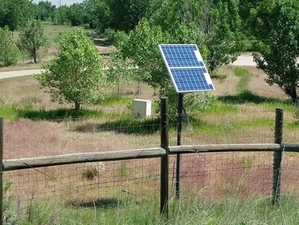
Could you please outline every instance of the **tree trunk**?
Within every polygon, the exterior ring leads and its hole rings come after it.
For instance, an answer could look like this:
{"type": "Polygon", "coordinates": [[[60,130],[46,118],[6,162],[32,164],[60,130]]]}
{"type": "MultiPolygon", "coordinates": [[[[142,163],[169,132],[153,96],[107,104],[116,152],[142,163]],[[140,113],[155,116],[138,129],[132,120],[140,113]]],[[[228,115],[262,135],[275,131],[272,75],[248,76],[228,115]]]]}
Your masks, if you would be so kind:
{"type": "Polygon", "coordinates": [[[36,64],[37,62],[37,51],[35,47],[33,50],[34,63],[36,64]]]}
{"type": "Polygon", "coordinates": [[[286,92],[286,94],[290,96],[293,102],[293,103],[297,103],[297,96],[298,98],[297,93],[296,87],[289,87],[291,88],[287,88],[285,92],[286,92]]]}
{"type": "Polygon", "coordinates": [[[80,103],[79,102],[75,102],[75,110],[80,110],[80,103]]]}

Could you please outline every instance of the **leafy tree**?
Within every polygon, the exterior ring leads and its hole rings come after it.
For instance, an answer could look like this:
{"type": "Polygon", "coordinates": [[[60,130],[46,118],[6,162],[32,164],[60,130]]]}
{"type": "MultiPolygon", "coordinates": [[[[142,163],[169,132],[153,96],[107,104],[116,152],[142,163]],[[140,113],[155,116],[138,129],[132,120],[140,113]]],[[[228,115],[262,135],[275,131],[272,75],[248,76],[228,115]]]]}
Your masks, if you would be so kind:
{"type": "Polygon", "coordinates": [[[258,68],[263,70],[268,76],[266,82],[270,85],[277,84],[295,103],[298,99],[299,71],[299,65],[297,61],[299,54],[299,19],[298,15],[299,9],[299,3],[295,0],[263,0],[256,9],[252,11],[251,20],[253,33],[257,39],[259,43],[257,47],[259,53],[254,54],[254,58],[258,68]]]}
{"type": "Polygon", "coordinates": [[[20,53],[18,48],[13,38],[11,31],[9,31],[8,27],[3,28],[5,29],[0,28],[0,62],[2,62],[4,66],[9,66],[17,63],[18,61],[18,57],[20,53]]]}
{"type": "Polygon", "coordinates": [[[86,20],[86,16],[87,16],[82,3],[73,3],[69,8],[67,12],[67,17],[70,22],[71,26],[77,26],[82,25],[84,24],[86,20]]]}
{"type": "Polygon", "coordinates": [[[131,83],[134,78],[136,77],[135,74],[137,69],[133,65],[131,60],[127,58],[123,59],[119,52],[112,52],[111,56],[113,64],[112,62],[109,66],[108,75],[108,79],[113,85],[114,83],[116,87],[116,91],[118,98],[121,95],[120,88],[123,84],[127,84],[131,83]]]}
{"type": "Polygon", "coordinates": [[[38,19],[42,20],[43,21],[53,21],[56,9],[56,7],[55,5],[51,5],[53,4],[47,0],[45,1],[40,1],[37,6],[37,13],[38,19]]]}
{"type": "Polygon", "coordinates": [[[60,34],[59,38],[60,52],[58,57],[43,65],[44,73],[36,76],[36,77],[40,83],[41,87],[46,88],[46,92],[50,93],[52,99],[61,103],[63,102],[74,103],[76,111],[81,108],[81,104],[96,101],[104,94],[104,84],[106,84],[106,76],[102,69],[103,64],[98,52],[95,48],[93,43],[86,34],[83,29],[80,28],[66,33],[60,34]]]}
{"type": "Polygon", "coordinates": [[[19,38],[19,45],[21,50],[27,53],[31,57],[33,57],[34,63],[38,63],[38,49],[39,51],[42,47],[46,47],[48,46],[48,42],[46,37],[44,34],[44,29],[41,21],[39,20],[30,20],[20,31],[19,38]]]}
{"type": "Polygon", "coordinates": [[[247,24],[250,17],[250,13],[251,9],[255,9],[262,1],[263,0],[247,0],[245,1],[240,1],[239,4],[239,14],[243,22],[243,24],[245,27],[245,29],[249,29],[248,24],[247,24]]]}
{"type": "Polygon", "coordinates": [[[147,13],[148,7],[152,0],[100,0],[85,0],[83,3],[85,11],[87,15],[87,21],[91,28],[98,28],[100,32],[104,32],[107,29],[120,30],[129,33],[147,13]]]}
{"type": "Polygon", "coordinates": [[[205,19],[202,21],[208,21],[203,26],[207,28],[204,32],[205,39],[204,43],[205,47],[208,51],[207,62],[211,73],[216,69],[225,64],[228,64],[236,60],[237,58],[245,49],[246,44],[245,39],[240,29],[241,27],[241,21],[240,17],[238,13],[238,1],[234,0],[229,0],[223,1],[219,1],[213,5],[207,7],[211,7],[207,13],[209,15],[204,15],[205,19]]]}
{"type": "Polygon", "coordinates": [[[135,27],[141,19],[145,16],[150,0],[106,0],[110,12],[109,17],[109,28],[117,30],[121,30],[126,32],[127,33],[128,33],[135,28],[135,27]]]}
{"type": "Polygon", "coordinates": [[[14,1],[8,0],[0,0],[0,27],[8,26],[10,30],[15,30],[19,27],[23,27],[25,22],[29,19],[33,18],[36,15],[35,10],[34,4],[29,0],[12,0],[14,1]]]}
{"type": "Polygon", "coordinates": [[[127,58],[131,59],[136,66],[138,66],[139,79],[149,84],[154,88],[163,88],[168,85],[169,81],[170,81],[166,70],[160,55],[158,48],[158,44],[163,43],[169,43],[171,38],[170,33],[162,31],[161,27],[157,26],[151,26],[148,20],[144,18],[140,23],[133,32],[131,32],[128,38],[125,43],[119,45],[118,48],[120,52],[124,59],[127,58]]]}
{"type": "MultiPolygon", "coordinates": [[[[120,96],[120,86],[124,84],[130,84],[135,77],[137,69],[133,63],[129,58],[124,58],[120,51],[115,51],[110,54],[111,58],[109,65],[108,75],[108,79],[111,83],[116,85],[116,88],[117,96],[120,96]]],[[[128,37],[125,33],[124,31],[119,32],[115,32],[111,31],[111,32],[110,40],[113,40],[114,44],[114,45],[117,49],[121,45],[126,41],[128,37]]],[[[139,89],[138,87],[138,91],[139,93],[139,89]]]]}
{"type": "Polygon", "coordinates": [[[60,6],[55,12],[53,23],[56,25],[66,25],[70,23],[68,18],[67,15],[69,8],[68,6],[64,5],[65,6],[60,6]]]}
{"type": "Polygon", "coordinates": [[[89,0],[84,0],[83,4],[85,12],[86,12],[86,23],[88,24],[90,28],[94,29],[96,28],[100,30],[100,31],[104,31],[105,29],[109,28],[110,12],[109,7],[106,2],[107,1],[89,0]]]}

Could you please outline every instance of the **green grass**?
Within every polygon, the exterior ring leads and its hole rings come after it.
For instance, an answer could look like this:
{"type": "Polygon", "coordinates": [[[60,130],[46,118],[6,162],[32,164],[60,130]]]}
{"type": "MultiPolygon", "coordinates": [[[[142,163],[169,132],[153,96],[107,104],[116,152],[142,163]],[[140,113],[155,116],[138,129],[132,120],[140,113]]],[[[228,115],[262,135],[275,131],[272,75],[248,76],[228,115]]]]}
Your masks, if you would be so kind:
{"type": "Polygon", "coordinates": [[[97,125],[85,124],[78,126],[74,129],[75,131],[84,132],[91,130],[94,132],[107,131],[113,131],[119,133],[129,134],[142,135],[146,135],[155,133],[159,130],[160,126],[160,122],[158,118],[152,118],[148,119],[144,118],[136,118],[131,115],[125,114],[118,116],[118,119],[111,119],[111,116],[106,116],[106,122],[97,125]]]}
{"type": "Polygon", "coordinates": [[[269,118],[252,118],[254,119],[240,121],[238,124],[241,126],[249,128],[250,127],[260,128],[263,127],[269,128],[270,127],[274,128],[275,122],[273,119],[269,118]]]}
{"type": "Polygon", "coordinates": [[[219,115],[220,113],[224,114],[229,113],[237,113],[238,111],[238,107],[236,105],[232,104],[228,104],[225,102],[224,102],[217,100],[209,107],[205,110],[204,109],[203,115],[208,115],[212,114],[219,115]]]}
{"type": "Polygon", "coordinates": [[[45,23],[44,26],[44,33],[45,35],[49,40],[52,45],[55,43],[55,39],[57,38],[59,34],[65,32],[69,32],[73,30],[79,28],[74,26],[60,25],[55,25],[47,23],[45,23]]]}
{"type": "Polygon", "coordinates": [[[8,121],[13,120],[19,118],[19,116],[18,109],[14,107],[0,106],[0,116],[4,118],[5,121],[8,121]]]}
{"type": "Polygon", "coordinates": [[[104,199],[88,203],[82,203],[74,205],[58,205],[49,202],[45,203],[31,203],[26,215],[20,222],[20,224],[32,225],[35,224],[53,225],[57,224],[70,225],[76,224],[81,225],[89,224],[90,225],[95,224],[116,225],[114,224],[131,225],[149,224],[156,225],[174,225],[185,224],[196,225],[200,224],[209,225],[228,225],[233,224],[238,225],[261,224],[281,225],[282,224],[299,224],[299,213],[297,209],[299,205],[298,201],[290,197],[282,197],[280,205],[273,206],[270,199],[266,197],[254,196],[243,199],[231,198],[227,198],[220,201],[209,203],[203,202],[197,194],[191,198],[179,201],[179,202],[174,199],[170,199],[168,220],[159,215],[159,205],[155,199],[145,200],[137,202],[132,199],[104,199]]]}
{"type": "Polygon", "coordinates": [[[216,79],[220,81],[221,82],[223,82],[227,77],[227,75],[223,74],[212,74],[211,77],[212,79],[216,79]]]}
{"type": "Polygon", "coordinates": [[[234,72],[234,73],[236,76],[241,77],[248,76],[250,74],[248,70],[244,68],[240,67],[235,67],[234,72]]]}
{"type": "Polygon", "coordinates": [[[238,83],[237,84],[237,90],[240,92],[247,90],[248,86],[248,84],[252,76],[252,75],[248,70],[244,68],[236,67],[234,70],[234,74],[239,77],[240,77],[240,79],[238,83]]]}
{"type": "Polygon", "coordinates": [[[118,105],[116,104],[123,105],[130,105],[128,104],[132,103],[132,97],[124,96],[119,97],[119,96],[112,95],[110,96],[109,96],[99,102],[99,104],[104,105],[118,105]]]}

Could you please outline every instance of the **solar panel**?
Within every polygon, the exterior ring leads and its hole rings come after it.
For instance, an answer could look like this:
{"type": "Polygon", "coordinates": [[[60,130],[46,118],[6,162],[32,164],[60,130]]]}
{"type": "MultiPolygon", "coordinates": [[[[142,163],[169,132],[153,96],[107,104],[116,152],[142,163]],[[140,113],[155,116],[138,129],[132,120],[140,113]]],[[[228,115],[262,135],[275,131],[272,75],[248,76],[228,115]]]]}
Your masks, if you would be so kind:
{"type": "Polygon", "coordinates": [[[167,69],[175,88],[178,93],[189,92],[194,92],[211,90],[215,90],[214,86],[211,79],[207,69],[204,64],[202,57],[198,49],[197,45],[193,44],[160,44],[159,47],[162,56],[167,69]]]}

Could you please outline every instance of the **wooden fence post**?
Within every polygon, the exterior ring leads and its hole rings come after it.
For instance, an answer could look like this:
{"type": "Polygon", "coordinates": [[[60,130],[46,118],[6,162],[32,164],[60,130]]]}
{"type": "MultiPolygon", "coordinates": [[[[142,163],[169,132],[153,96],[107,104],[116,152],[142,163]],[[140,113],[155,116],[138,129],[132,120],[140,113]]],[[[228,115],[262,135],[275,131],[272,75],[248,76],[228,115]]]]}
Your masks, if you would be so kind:
{"type": "Polygon", "coordinates": [[[161,100],[161,147],[165,149],[166,153],[166,154],[161,157],[161,167],[160,194],[160,214],[163,216],[167,219],[168,219],[168,205],[169,189],[168,185],[169,173],[169,151],[168,122],[168,98],[166,97],[162,97],[161,100]]]}
{"type": "MultiPolygon", "coordinates": [[[[281,178],[281,171],[282,151],[282,145],[279,149],[274,151],[273,171],[273,191],[272,198],[273,204],[277,204],[280,202],[280,198],[281,178]]],[[[279,108],[276,108],[275,129],[275,138],[274,142],[281,145],[282,143],[283,125],[283,109],[279,108]]]]}
{"type": "Polygon", "coordinates": [[[3,179],[3,139],[4,141],[3,135],[4,137],[3,130],[3,119],[4,118],[0,117],[0,225],[3,225],[3,184],[4,186],[3,179]]]}

